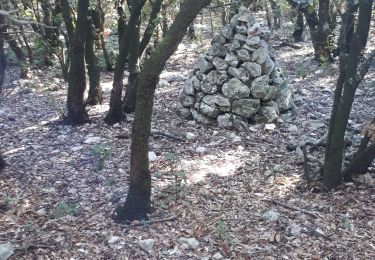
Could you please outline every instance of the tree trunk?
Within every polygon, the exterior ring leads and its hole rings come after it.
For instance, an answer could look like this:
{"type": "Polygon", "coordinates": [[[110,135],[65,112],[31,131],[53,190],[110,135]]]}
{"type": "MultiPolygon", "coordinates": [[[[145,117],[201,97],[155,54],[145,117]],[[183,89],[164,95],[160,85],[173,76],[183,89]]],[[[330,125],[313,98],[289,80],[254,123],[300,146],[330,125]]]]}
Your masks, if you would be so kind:
{"type": "Polygon", "coordinates": [[[168,21],[167,4],[163,3],[162,2],[161,15],[161,20],[162,20],[161,24],[162,30],[161,28],[162,33],[162,37],[165,37],[168,31],[168,21]]]}
{"type": "Polygon", "coordinates": [[[0,155],[0,171],[4,169],[6,165],[6,163],[2,156],[1,152],[0,155]]]}
{"type": "Polygon", "coordinates": [[[293,33],[292,36],[295,42],[302,42],[303,40],[304,23],[303,14],[301,11],[297,11],[297,17],[295,25],[295,28],[293,33]]]}
{"type": "Polygon", "coordinates": [[[146,28],[142,39],[139,46],[139,57],[141,58],[146,48],[150,41],[154,31],[160,21],[157,18],[159,13],[160,13],[163,0],[156,0],[153,5],[149,19],[148,24],[146,28]]]}
{"type": "Polygon", "coordinates": [[[112,71],[113,69],[111,61],[109,57],[105,42],[104,35],[104,34],[105,14],[103,9],[102,6],[101,0],[98,0],[98,5],[97,5],[99,13],[100,23],[97,25],[94,26],[99,29],[99,35],[100,45],[102,49],[107,71],[112,71]]]}
{"type": "Polygon", "coordinates": [[[6,57],[4,51],[4,35],[5,29],[3,25],[4,25],[4,16],[0,16],[0,94],[1,94],[4,81],[5,72],[7,64],[6,57]]]}
{"type": "Polygon", "coordinates": [[[128,61],[129,65],[129,74],[127,87],[125,96],[123,102],[123,113],[132,113],[135,111],[136,101],[136,96],[138,87],[139,79],[139,64],[140,42],[139,43],[140,36],[140,16],[134,28],[134,32],[129,40],[129,57],[128,61]]]}
{"type": "MultiPolygon", "coordinates": [[[[15,55],[17,59],[18,63],[20,67],[20,78],[27,78],[29,69],[28,68],[28,64],[26,56],[22,50],[18,45],[16,40],[14,38],[10,37],[6,29],[3,34],[5,40],[8,44],[11,49],[15,55]]],[[[6,28],[6,27],[7,26],[3,27],[6,28]]]]}
{"type": "Polygon", "coordinates": [[[196,16],[200,10],[209,4],[212,0],[185,0],[180,10],[167,34],[159,44],[154,52],[146,62],[140,74],[139,91],[138,89],[136,108],[132,131],[131,158],[130,183],[129,189],[125,204],[117,209],[117,220],[121,222],[130,221],[136,219],[148,219],[147,215],[150,211],[151,179],[149,168],[148,151],[149,134],[150,134],[154,94],[161,73],[168,59],[175,51],[183,38],[187,28],[196,16]]]}
{"type": "Polygon", "coordinates": [[[74,30],[73,18],[69,12],[70,8],[68,0],[61,0],[61,4],[64,18],[68,31],[70,46],[70,66],[68,80],[68,93],[67,102],[68,114],[66,120],[66,122],[73,125],[82,124],[88,121],[88,115],[85,109],[84,95],[86,88],[86,81],[85,62],[84,58],[85,54],[84,48],[86,39],[87,29],[87,20],[89,0],[79,0],[78,3],[76,27],[74,30]]]}
{"type": "MultiPolygon", "coordinates": [[[[357,70],[360,57],[362,52],[365,48],[369,32],[371,17],[371,13],[373,1],[371,0],[359,0],[359,11],[357,27],[350,43],[350,52],[346,59],[340,59],[340,66],[342,65],[341,62],[345,62],[345,69],[339,72],[340,74],[344,71],[345,75],[340,75],[339,74],[338,84],[343,82],[343,90],[342,95],[336,89],[334,100],[328,136],[328,138],[323,171],[323,182],[328,189],[334,188],[340,184],[342,179],[342,166],[344,147],[344,142],[345,132],[351,109],[354,99],[356,90],[360,82],[357,77],[357,70]]],[[[341,88],[339,84],[337,89],[341,88]]]]}
{"type": "Polygon", "coordinates": [[[347,166],[343,172],[343,177],[344,175],[345,180],[351,180],[353,175],[361,174],[365,174],[368,170],[375,158],[375,143],[372,143],[371,145],[362,150],[359,150],[355,155],[348,166],[347,166]]]}
{"type": "Polygon", "coordinates": [[[95,54],[95,46],[96,32],[95,27],[92,20],[89,15],[87,31],[87,35],[85,49],[85,56],[87,67],[88,74],[89,78],[89,88],[87,101],[86,103],[90,105],[95,105],[103,103],[103,95],[100,83],[100,73],[99,69],[97,65],[97,58],[95,54]]]}
{"type": "Polygon", "coordinates": [[[329,44],[328,38],[331,33],[330,28],[331,23],[330,14],[330,0],[319,0],[319,8],[318,13],[319,17],[319,21],[317,29],[317,38],[316,38],[319,50],[319,61],[322,62],[331,62],[332,60],[331,50],[329,44]]]}
{"type": "MultiPolygon", "coordinates": [[[[113,86],[111,94],[110,105],[110,109],[104,121],[108,124],[114,124],[120,121],[124,118],[122,106],[122,102],[123,80],[125,67],[127,60],[129,52],[129,46],[130,40],[136,37],[137,31],[137,26],[141,13],[141,11],[146,1],[147,0],[140,0],[135,3],[131,10],[130,19],[121,40],[120,51],[116,63],[114,74],[113,86]]],[[[138,58],[138,51],[137,53],[136,53],[138,58]]]]}
{"type": "Polygon", "coordinates": [[[270,2],[273,15],[273,26],[275,29],[279,29],[280,28],[281,16],[281,9],[279,5],[277,4],[275,0],[269,0],[269,2],[270,2]]]}

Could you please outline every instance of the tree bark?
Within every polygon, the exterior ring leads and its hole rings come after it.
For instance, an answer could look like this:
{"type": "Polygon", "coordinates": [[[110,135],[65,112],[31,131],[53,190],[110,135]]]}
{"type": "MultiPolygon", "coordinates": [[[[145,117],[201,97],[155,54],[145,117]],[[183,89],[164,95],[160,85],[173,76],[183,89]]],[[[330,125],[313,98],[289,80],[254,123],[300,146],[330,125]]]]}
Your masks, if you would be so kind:
{"type": "Polygon", "coordinates": [[[187,28],[196,16],[200,10],[209,4],[212,0],[185,0],[182,5],[179,12],[165,37],[158,45],[156,49],[146,62],[140,74],[139,91],[138,89],[136,108],[132,131],[131,158],[130,185],[125,204],[117,209],[117,220],[121,222],[130,221],[136,219],[148,219],[147,215],[150,211],[151,204],[150,200],[151,192],[151,178],[149,169],[148,150],[148,145],[151,126],[151,120],[153,105],[154,93],[161,73],[168,59],[175,51],[183,38],[187,28]]]}
{"type": "MultiPolygon", "coordinates": [[[[5,29],[3,34],[4,38],[4,39],[8,44],[11,49],[15,55],[17,59],[18,63],[20,67],[20,78],[27,78],[28,76],[28,70],[29,72],[28,64],[26,56],[23,51],[18,45],[16,40],[7,33],[8,31],[9,30],[5,29]]],[[[3,27],[6,28],[8,27],[6,26],[3,27]]]]}
{"type": "Polygon", "coordinates": [[[6,165],[6,163],[2,156],[1,152],[0,155],[0,171],[4,169],[6,165]]]}
{"type": "MultiPolygon", "coordinates": [[[[342,165],[343,157],[345,132],[355,95],[355,93],[360,81],[357,77],[357,70],[360,57],[362,52],[365,48],[369,32],[373,0],[359,0],[359,13],[357,26],[350,43],[350,52],[346,59],[340,60],[340,63],[345,61],[345,75],[339,75],[338,83],[344,82],[342,83],[343,89],[342,95],[336,89],[334,104],[332,111],[330,126],[328,136],[328,140],[325,157],[323,172],[323,182],[328,189],[336,188],[341,183],[342,177],[342,165]]],[[[341,88],[340,84],[337,88],[341,88]]]]}
{"type": "Polygon", "coordinates": [[[3,25],[4,25],[4,16],[0,16],[0,94],[1,94],[4,81],[5,72],[7,64],[6,57],[4,51],[4,35],[5,29],[3,25]]]}
{"type": "Polygon", "coordinates": [[[104,36],[104,31],[105,15],[104,11],[102,7],[102,3],[101,0],[98,0],[98,2],[97,7],[99,12],[100,18],[100,22],[98,25],[100,26],[95,25],[99,30],[99,37],[101,49],[102,49],[107,71],[112,71],[113,69],[112,65],[106,46],[104,36]]]}
{"type": "MultiPolygon", "coordinates": [[[[122,101],[123,81],[125,66],[128,58],[129,50],[129,46],[130,40],[136,36],[137,31],[136,27],[141,14],[141,11],[146,1],[147,0],[136,1],[131,9],[131,13],[129,21],[121,40],[120,51],[116,63],[114,74],[113,87],[111,92],[110,107],[109,111],[104,121],[108,124],[114,124],[122,120],[123,120],[124,116],[122,106],[122,101]]],[[[138,55],[138,51],[136,54],[138,55]]]]}
{"type": "Polygon", "coordinates": [[[139,79],[139,65],[140,41],[139,43],[140,35],[140,16],[134,28],[134,32],[129,40],[129,57],[128,61],[129,67],[129,74],[127,87],[125,96],[123,102],[123,113],[132,113],[135,111],[136,101],[136,96],[138,87],[139,79]]]}
{"type": "Polygon", "coordinates": [[[61,0],[61,5],[66,26],[68,32],[70,47],[70,66],[68,80],[68,89],[67,102],[68,114],[66,120],[66,122],[73,125],[82,124],[88,121],[88,115],[85,109],[84,95],[86,88],[86,80],[85,63],[84,59],[85,53],[84,49],[85,45],[87,30],[87,20],[89,0],[79,0],[78,2],[76,26],[74,30],[74,19],[70,11],[71,9],[68,0],[61,0]]]}
{"type": "Polygon", "coordinates": [[[317,29],[317,38],[316,38],[319,50],[319,61],[322,62],[331,62],[332,60],[331,50],[329,44],[328,38],[331,32],[330,29],[331,22],[330,13],[330,0],[319,0],[319,10],[318,8],[319,21],[317,29]]]}
{"type": "Polygon", "coordinates": [[[157,18],[159,13],[160,13],[163,0],[155,0],[150,15],[149,19],[148,24],[143,35],[143,37],[139,45],[139,57],[142,57],[143,54],[152,37],[153,33],[159,22],[157,18]]]}
{"type": "Polygon", "coordinates": [[[97,65],[97,58],[95,54],[95,40],[97,36],[95,28],[93,21],[89,15],[87,31],[87,35],[85,47],[85,56],[87,67],[88,74],[89,78],[89,86],[88,97],[86,103],[90,105],[95,105],[103,103],[103,94],[100,83],[100,73],[99,69],[97,65]]]}
{"type": "Polygon", "coordinates": [[[303,14],[301,11],[297,11],[297,18],[295,24],[295,28],[293,32],[292,36],[295,42],[302,42],[303,40],[304,22],[303,14]]]}

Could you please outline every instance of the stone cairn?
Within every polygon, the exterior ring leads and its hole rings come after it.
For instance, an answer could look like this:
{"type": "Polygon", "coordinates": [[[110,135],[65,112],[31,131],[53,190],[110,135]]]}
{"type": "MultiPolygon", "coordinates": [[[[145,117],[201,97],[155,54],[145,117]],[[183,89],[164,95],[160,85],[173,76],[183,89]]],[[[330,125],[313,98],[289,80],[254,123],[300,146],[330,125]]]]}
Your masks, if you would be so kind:
{"type": "Polygon", "coordinates": [[[228,129],[235,128],[242,131],[248,123],[270,123],[276,121],[281,113],[285,113],[294,106],[291,92],[282,75],[269,52],[268,42],[270,34],[269,30],[261,26],[247,8],[242,6],[238,14],[234,15],[229,24],[222,28],[220,34],[213,39],[211,47],[207,53],[199,59],[191,76],[185,81],[184,86],[179,96],[178,111],[181,117],[193,119],[200,123],[211,123],[216,120],[219,126],[228,129]]]}

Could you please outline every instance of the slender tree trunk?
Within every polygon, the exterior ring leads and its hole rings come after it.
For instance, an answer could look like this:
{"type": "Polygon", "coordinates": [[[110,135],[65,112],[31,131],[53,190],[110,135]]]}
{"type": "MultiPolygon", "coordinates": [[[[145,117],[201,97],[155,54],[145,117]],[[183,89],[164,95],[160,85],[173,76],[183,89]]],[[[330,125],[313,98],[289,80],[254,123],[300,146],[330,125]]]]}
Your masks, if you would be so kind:
{"type": "Polygon", "coordinates": [[[279,29],[280,28],[281,16],[281,9],[279,5],[277,4],[275,0],[269,0],[273,14],[273,26],[275,29],[279,29]]]}
{"type": "Polygon", "coordinates": [[[98,25],[94,25],[99,29],[99,35],[100,45],[102,49],[107,71],[112,71],[113,69],[111,61],[109,57],[105,42],[104,35],[105,16],[105,14],[103,9],[101,0],[98,0],[98,5],[97,5],[99,13],[100,19],[99,27],[96,26],[98,25]]]}
{"type": "Polygon", "coordinates": [[[161,17],[162,21],[161,24],[162,30],[161,28],[162,32],[162,36],[164,37],[168,31],[168,21],[167,6],[168,8],[167,4],[163,3],[162,4],[161,13],[162,19],[161,17]]]}
{"type": "Polygon", "coordinates": [[[338,80],[343,80],[343,90],[342,95],[335,95],[334,105],[338,103],[338,106],[333,108],[332,113],[328,137],[327,150],[325,155],[325,159],[323,173],[323,182],[328,189],[334,188],[340,184],[342,179],[342,166],[344,147],[344,142],[345,132],[355,95],[356,90],[360,82],[357,77],[357,70],[360,56],[366,45],[370,26],[373,0],[359,0],[359,11],[357,27],[350,44],[350,52],[348,56],[345,60],[345,76],[338,80]]]}
{"type": "Polygon", "coordinates": [[[295,42],[302,42],[303,40],[304,23],[303,14],[301,11],[297,11],[297,17],[295,25],[295,28],[293,33],[292,36],[295,42]]]}
{"type": "Polygon", "coordinates": [[[74,30],[73,19],[69,14],[70,6],[68,0],[61,0],[61,4],[64,18],[68,31],[70,46],[70,66],[68,80],[68,93],[67,102],[68,114],[66,120],[66,122],[73,125],[82,124],[88,121],[88,115],[85,109],[84,95],[86,88],[85,56],[85,50],[84,52],[87,30],[87,20],[89,0],[79,0],[78,2],[76,27],[74,30]]]}
{"type": "Polygon", "coordinates": [[[330,27],[331,23],[330,12],[330,0],[319,0],[319,8],[318,13],[319,17],[319,21],[317,29],[318,30],[317,34],[317,38],[316,38],[319,50],[319,61],[324,62],[330,62],[332,61],[332,57],[328,39],[330,34],[331,34],[330,27]]]}
{"type": "Polygon", "coordinates": [[[0,171],[4,169],[6,165],[6,163],[4,159],[3,158],[2,154],[0,152],[0,171]]]}
{"type": "Polygon", "coordinates": [[[9,34],[5,33],[4,34],[4,38],[7,42],[9,46],[17,58],[19,66],[20,66],[20,78],[27,78],[28,76],[28,70],[29,72],[28,64],[26,56],[22,50],[18,45],[16,40],[10,37],[9,34]]]}
{"type": "Polygon", "coordinates": [[[139,79],[139,63],[140,41],[139,43],[140,35],[140,16],[134,28],[134,33],[130,39],[129,37],[129,73],[128,82],[125,96],[123,102],[123,109],[124,113],[131,113],[135,111],[136,101],[136,96],[138,87],[139,79]]]}
{"type": "Polygon", "coordinates": [[[160,13],[163,0],[156,0],[153,5],[149,19],[148,24],[146,28],[142,39],[139,46],[139,57],[142,57],[143,54],[152,37],[153,33],[159,22],[157,18],[159,13],[160,13]]]}
{"type": "Polygon", "coordinates": [[[4,81],[5,72],[7,64],[6,57],[4,51],[4,35],[3,33],[5,32],[4,21],[4,16],[0,16],[0,94],[1,94],[4,81]]]}
{"type": "MultiPolygon", "coordinates": [[[[140,0],[135,3],[131,10],[130,19],[124,33],[122,37],[120,48],[120,52],[117,58],[114,74],[113,86],[111,94],[110,105],[110,109],[104,121],[108,124],[112,124],[116,123],[120,121],[124,118],[122,106],[122,99],[123,83],[124,71],[128,56],[129,52],[129,45],[130,39],[136,38],[137,30],[137,26],[141,11],[146,1],[147,0],[140,0]]],[[[138,51],[136,54],[138,55],[138,51]]]]}
{"type": "Polygon", "coordinates": [[[121,46],[121,42],[124,37],[123,38],[125,31],[126,33],[126,16],[125,11],[123,7],[123,4],[124,0],[120,1],[116,7],[118,15],[117,26],[118,33],[119,39],[118,37],[119,45],[120,46],[121,46]]]}
{"type": "Polygon", "coordinates": [[[117,220],[121,222],[137,219],[148,219],[147,215],[150,211],[151,179],[149,168],[148,151],[149,134],[150,134],[154,94],[161,73],[164,67],[166,62],[176,49],[183,38],[187,28],[196,16],[200,10],[209,4],[212,0],[185,0],[175,20],[169,30],[167,34],[159,44],[151,56],[146,62],[141,72],[139,88],[137,95],[137,99],[135,115],[132,132],[131,157],[130,184],[128,194],[124,206],[117,209],[117,220]]]}
{"type": "Polygon", "coordinates": [[[99,69],[97,65],[97,58],[95,54],[95,46],[96,32],[95,27],[89,15],[88,23],[87,34],[85,49],[85,56],[87,67],[88,74],[89,78],[89,88],[87,101],[86,103],[90,105],[95,105],[103,103],[103,95],[100,83],[100,73],[99,69]]]}

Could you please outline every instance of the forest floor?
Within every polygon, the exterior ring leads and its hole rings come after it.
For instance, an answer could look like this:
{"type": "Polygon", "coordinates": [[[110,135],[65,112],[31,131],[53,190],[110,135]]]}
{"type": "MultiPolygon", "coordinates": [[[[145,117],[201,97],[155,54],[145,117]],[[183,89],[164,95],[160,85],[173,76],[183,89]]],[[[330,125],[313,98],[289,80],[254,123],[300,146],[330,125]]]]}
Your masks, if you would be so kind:
{"type": "MultiPolygon", "coordinates": [[[[33,71],[30,80],[18,80],[14,66],[8,70],[4,92],[0,98],[0,132],[2,150],[9,165],[0,175],[0,244],[10,242],[15,252],[9,259],[324,259],[375,259],[375,182],[369,178],[353,183],[345,183],[337,190],[328,193],[316,180],[316,173],[323,158],[323,146],[312,147],[309,151],[311,183],[306,182],[298,143],[308,138],[317,140],[326,134],[337,73],[337,65],[319,67],[312,59],[312,50],[308,44],[301,44],[302,49],[275,48],[273,53],[294,91],[298,114],[292,122],[277,122],[275,130],[266,130],[264,125],[250,126],[251,133],[223,130],[214,125],[204,126],[179,118],[175,112],[177,96],[198,55],[195,50],[208,47],[185,42],[173,56],[161,76],[161,82],[156,94],[152,128],[184,138],[189,131],[197,138],[181,141],[157,135],[151,136],[150,149],[156,156],[151,163],[153,187],[151,220],[165,220],[154,223],[139,223],[131,227],[117,224],[111,218],[116,206],[122,203],[126,196],[129,172],[131,116],[124,123],[108,126],[103,121],[108,105],[112,74],[104,73],[102,79],[106,97],[105,104],[88,108],[92,123],[76,127],[57,124],[65,105],[67,84],[57,77],[59,70],[33,71]],[[170,221],[164,218],[176,217],[170,221]]],[[[372,69],[358,91],[349,125],[348,138],[352,143],[348,148],[348,153],[354,151],[360,139],[361,125],[375,115],[375,73],[372,69]]],[[[370,174],[375,175],[372,167],[370,174]]]]}

